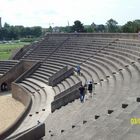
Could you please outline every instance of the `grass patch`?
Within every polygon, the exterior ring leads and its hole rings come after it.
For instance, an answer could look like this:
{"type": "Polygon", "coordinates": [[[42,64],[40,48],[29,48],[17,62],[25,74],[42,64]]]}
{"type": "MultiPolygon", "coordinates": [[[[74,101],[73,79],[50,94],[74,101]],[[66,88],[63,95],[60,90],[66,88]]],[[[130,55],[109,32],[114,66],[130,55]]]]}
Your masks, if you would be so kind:
{"type": "Polygon", "coordinates": [[[9,59],[9,58],[11,55],[11,53],[7,52],[0,52],[0,60],[5,60],[9,59]]]}
{"type": "Polygon", "coordinates": [[[25,45],[30,44],[26,42],[20,42],[18,43],[14,43],[4,44],[0,44],[0,60],[6,60],[10,58],[12,54],[12,52],[15,52],[13,51],[19,48],[21,48],[25,45]]]}

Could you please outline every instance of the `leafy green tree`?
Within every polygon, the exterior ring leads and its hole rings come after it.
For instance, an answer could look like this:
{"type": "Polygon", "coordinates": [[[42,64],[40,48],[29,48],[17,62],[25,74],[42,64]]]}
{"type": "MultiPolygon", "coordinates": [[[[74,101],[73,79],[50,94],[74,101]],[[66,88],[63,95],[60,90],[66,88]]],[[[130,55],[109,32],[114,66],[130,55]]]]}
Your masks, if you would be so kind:
{"type": "Polygon", "coordinates": [[[86,32],[90,33],[94,32],[94,30],[91,25],[85,27],[86,32]]]}
{"type": "Polygon", "coordinates": [[[5,23],[4,26],[4,28],[10,28],[10,25],[7,23],[5,23]]]}
{"type": "Polygon", "coordinates": [[[82,25],[81,21],[77,20],[73,23],[75,24],[72,26],[72,31],[75,32],[85,32],[85,30],[83,24],[82,25]]]}
{"type": "Polygon", "coordinates": [[[18,38],[25,37],[23,34],[24,30],[24,26],[15,26],[15,31],[17,32],[18,36],[18,38]]]}
{"type": "Polygon", "coordinates": [[[96,27],[96,32],[105,32],[105,26],[102,24],[98,25],[96,27]]]}
{"type": "Polygon", "coordinates": [[[51,25],[48,29],[48,32],[52,32],[53,30],[52,26],[51,25]]]}
{"type": "Polygon", "coordinates": [[[95,31],[96,31],[96,27],[97,25],[93,22],[91,25],[92,30],[95,31]]]}
{"type": "Polygon", "coordinates": [[[18,39],[18,32],[14,26],[10,26],[8,36],[8,40],[13,39],[18,39]]]}
{"type": "Polygon", "coordinates": [[[59,27],[60,32],[64,33],[68,33],[72,32],[71,29],[72,29],[71,26],[66,26],[64,27],[59,27]]]}
{"type": "Polygon", "coordinates": [[[124,25],[122,27],[122,31],[128,33],[133,33],[134,31],[133,26],[134,28],[133,22],[129,21],[124,25]]]}
{"type": "Polygon", "coordinates": [[[37,37],[41,36],[42,32],[42,28],[40,26],[36,26],[32,28],[32,35],[36,37],[37,37]]]}
{"type": "Polygon", "coordinates": [[[5,40],[6,35],[7,33],[5,28],[1,28],[0,31],[0,40],[5,40]]]}
{"type": "Polygon", "coordinates": [[[0,29],[0,40],[7,40],[16,39],[30,37],[38,37],[42,35],[42,28],[39,26],[32,27],[16,26],[11,26],[7,23],[5,23],[3,28],[0,29]]]}
{"type": "Polygon", "coordinates": [[[135,20],[133,21],[129,21],[124,25],[122,27],[122,31],[128,33],[136,33],[140,31],[140,20],[135,20]]]}
{"type": "Polygon", "coordinates": [[[140,31],[140,20],[135,20],[133,21],[134,29],[134,33],[136,33],[140,31]]]}
{"type": "Polygon", "coordinates": [[[112,19],[108,20],[106,24],[107,24],[108,33],[109,32],[113,32],[111,33],[118,32],[118,25],[117,27],[118,22],[111,18],[112,19]]]}

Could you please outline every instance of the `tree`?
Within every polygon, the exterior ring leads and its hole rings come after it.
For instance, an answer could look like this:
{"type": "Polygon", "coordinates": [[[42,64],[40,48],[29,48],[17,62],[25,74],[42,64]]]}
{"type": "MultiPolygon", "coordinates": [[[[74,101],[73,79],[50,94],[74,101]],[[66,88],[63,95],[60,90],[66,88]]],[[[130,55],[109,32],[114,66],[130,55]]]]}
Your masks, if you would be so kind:
{"type": "Polygon", "coordinates": [[[48,32],[52,32],[53,30],[52,26],[51,25],[48,29],[48,32]]]}
{"type": "Polygon", "coordinates": [[[96,27],[96,32],[105,32],[105,26],[102,24],[98,25],[96,27]]]}
{"type": "Polygon", "coordinates": [[[69,33],[73,31],[71,31],[72,27],[70,26],[66,26],[64,27],[59,27],[60,32],[65,33],[69,33]]]}
{"type": "Polygon", "coordinates": [[[72,27],[72,31],[75,32],[85,32],[85,30],[83,24],[78,20],[77,19],[74,23],[74,25],[72,27]]]}
{"type": "Polygon", "coordinates": [[[4,26],[4,28],[10,28],[10,25],[7,23],[5,23],[4,26]]]}
{"type": "Polygon", "coordinates": [[[122,31],[128,33],[138,33],[136,32],[140,31],[140,20],[136,20],[132,21],[128,21],[125,25],[122,26],[122,31]]]}
{"type": "Polygon", "coordinates": [[[94,30],[91,25],[85,27],[86,32],[90,33],[94,32],[94,30]]]}
{"type": "Polygon", "coordinates": [[[106,24],[107,24],[108,33],[109,32],[118,32],[118,27],[117,24],[119,23],[111,18],[112,19],[108,20],[106,24]]]}
{"type": "Polygon", "coordinates": [[[36,37],[37,37],[41,36],[42,32],[42,28],[40,26],[36,26],[32,28],[32,35],[36,37]]]}
{"type": "Polygon", "coordinates": [[[18,32],[14,26],[10,26],[9,30],[8,39],[9,40],[14,39],[18,39],[18,32]]]}
{"type": "Polygon", "coordinates": [[[0,29],[0,40],[5,40],[18,39],[22,37],[26,38],[27,37],[38,37],[42,35],[42,28],[39,26],[32,27],[16,26],[11,26],[7,23],[5,23],[3,28],[0,29]]]}
{"type": "Polygon", "coordinates": [[[15,26],[15,29],[18,34],[18,38],[24,37],[24,26],[15,26]]]}
{"type": "Polygon", "coordinates": [[[129,21],[124,25],[122,27],[122,31],[128,33],[133,33],[134,31],[133,27],[133,25],[134,27],[133,22],[129,21]]]}
{"type": "Polygon", "coordinates": [[[91,25],[92,30],[95,31],[96,31],[96,27],[97,25],[93,22],[91,25]]]}

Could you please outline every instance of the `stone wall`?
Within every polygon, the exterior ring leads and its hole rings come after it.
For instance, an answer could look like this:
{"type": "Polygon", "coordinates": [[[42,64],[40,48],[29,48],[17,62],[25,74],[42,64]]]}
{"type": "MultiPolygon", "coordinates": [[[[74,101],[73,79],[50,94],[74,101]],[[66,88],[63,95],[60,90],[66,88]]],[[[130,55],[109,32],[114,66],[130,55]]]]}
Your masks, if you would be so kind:
{"type": "Polygon", "coordinates": [[[26,90],[21,86],[20,85],[13,82],[12,85],[12,97],[24,104],[25,108],[26,107],[30,106],[27,104],[29,104],[31,99],[30,94],[30,92],[29,94],[27,90],[26,90]]]}
{"type": "Polygon", "coordinates": [[[29,111],[32,104],[32,102],[31,97],[29,92],[28,94],[28,91],[23,88],[21,88],[23,87],[15,83],[12,83],[12,94],[13,98],[17,99],[19,101],[25,105],[25,108],[21,115],[17,118],[15,122],[4,131],[1,133],[0,134],[0,139],[4,139],[10,135],[10,134],[14,132],[15,129],[16,131],[16,129],[21,123],[28,112],[29,111]]]}
{"type": "Polygon", "coordinates": [[[59,71],[51,77],[50,77],[48,81],[48,85],[53,86],[54,86],[59,83],[66,78],[73,74],[74,70],[74,68],[71,68],[67,66],[64,67],[64,68],[59,71]]]}
{"type": "Polygon", "coordinates": [[[18,60],[29,50],[30,46],[31,45],[27,45],[22,48],[15,50],[15,52],[12,52],[12,55],[10,59],[17,60],[18,60]]]}
{"type": "Polygon", "coordinates": [[[32,74],[39,66],[40,68],[41,62],[36,62],[38,63],[35,63],[30,67],[31,66],[27,64],[27,63],[23,65],[27,68],[29,67],[31,68],[28,69],[30,70],[27,70],[15,80],[16,83],[20,82],[25,78],[32,74]]]}
{"type": "MultiPolygon", "coordinates": [[[[34,61],[21,61],[17,64],[5,74],[4,75],[0,77],[0,85],[4,82],[7,84],[8,88],[9,91],[11,88],[11,83],[14,81],[22,74],[26,71],[30,69],[33,65],[33,64],[37,63],[34,61]]],[[[1,92],[1,88],[0,90],[1,92]]]]}
{"type": "Polygon", "coordinates": [[[79,88],[82,83],[83,82],[80,82],[76,84],[63,92],[59,94],[54,97],[54,100],[51,104],[51,111],[53,112],[57,109],[62,108],[60,107],[64,106],[70,102],[71,102],[80,97],[79,90],[79,88]]]}
{"type": "Polygon", "coordinates": [[[77,36],[84,37],[93,37],[97,38],[95,37],[104,38],[114,38],[129,39],[138,39],[138,33],[55,33],[51,34],[47,34],[47,36],[57,36],[58,37],[63,36],[67,37],[65,36],[70,37],[79,37],[77,36]]]}
{"type": "Polygon", "coordinates": [[[24,132],[18,136],[15,136],[9,139],[16,140],[38,140],[42,138],[44,135],[45,137],[45,124],[43,123],[44,124],[40,124],[34,127],[33,128],[28,130],[24,132]]]}

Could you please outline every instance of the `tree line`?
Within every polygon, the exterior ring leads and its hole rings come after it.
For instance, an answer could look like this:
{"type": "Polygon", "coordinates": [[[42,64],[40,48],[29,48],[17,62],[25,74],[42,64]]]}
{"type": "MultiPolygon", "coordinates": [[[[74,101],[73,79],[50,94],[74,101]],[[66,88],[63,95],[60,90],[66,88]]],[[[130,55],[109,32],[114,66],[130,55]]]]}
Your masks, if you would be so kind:
{"type": "Polygon", "coordinates": [[[4,27],[0,28],[0,40],[13,40],[11,39],[16,40],[22,38],[31,38],[38,37],[42,35],[42,28],[39,26],[32,27],[16,26],[10,26],[10,25],[6,23],[5,22],[4,27]]]}
{"type": "MultiPolygon", "coordinates": [[[[73,26],[59,27],[59,32],[85,32],[89,33],[96,32],[100,32],[115,33],[138,33],[140,30],[140,20],[129,21],[125,24],[121,26],[120,25],[119,26],[117,21],[111,18],[112,19],[109,19],[106,23],[106,25],[101,24],[97,25],[94,23],[93,23],[90,25],[84,25],[80,22],[82,21],[77,20],[75,21],[73,26]]],[[[51,26],[49,29],[49,31],[53,30],[51,26]]]]}
{"type": "Polygon", "coordinates": [[[0,28],[0,40],[10,40],[14,39],[14,40],[22,38],[33,38],[40,37],[43,33],[44,35],[44,31],[47,32],[61,32],[65,33],[80,32],[92,33],[97,32],[116,33],[138,33],[140,30],[140,20],[129,21],[125,24],[120,26],[117,21],[111,18],[111,19],[108,20],[105,25],[101,24],[97,25],[98,24],[93,23],[90,25],[83,25],[83,23],[82,22],[78,20],[74,21],[74,23],[72,26],[58,27],[52,27],[50,26],[49,28],[45,29],[39,26],[32,27],[16,26],[11,26],[5,22],[4,27],[0,28]]]}

